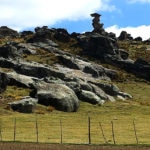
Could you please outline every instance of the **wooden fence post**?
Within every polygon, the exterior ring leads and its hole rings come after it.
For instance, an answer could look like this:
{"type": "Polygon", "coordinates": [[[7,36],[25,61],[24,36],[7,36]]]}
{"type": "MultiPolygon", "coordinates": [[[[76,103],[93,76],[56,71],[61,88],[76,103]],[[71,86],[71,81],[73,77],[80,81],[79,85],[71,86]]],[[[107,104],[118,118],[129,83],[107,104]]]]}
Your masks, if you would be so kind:
{"type": "Polygon", "coordinates": [[[2,120],[0,120],[0,137],[2,143],[2,120]]]}
{"type": "Polygon", "coordinates": [[[37,117],[36,120],[36,140],[37,144],[39,141],[39,137],[38,126],[37,117]]]}
{"type": "Polygon", "coordinates": [[[16,139],[16,117],[14,120],[14,143],[16,139]]]}
{"type": "Polygon", "coordinates": [[[89,142],[88,140],[89,144],[91,144],[91,121],[89,116],[88,119],[88,138],[89,142]]]}
{"type": "Polygon", "coordinates": [[[112,135],[114,144],[116,144],[114,131],[114,126],[113,121],[111,121],[112,127],[112,135]]]}
{"type": "Polygon", "coordinates": [[[133,119],[133,123],[134,131],[135,135],[136,143],[139,144],[137,135],[135,123],[135,119],[133,119]]]}
{"type": "Polygon", "coordinates": [[[60,143],[62,144],[63,139],[61,138],[63,138],[62,127],[62,122],[60,118],[60,143]]]}
{"type": "Polygon", "coordinates": [[[101,122],[99,122],[99,124],[102,134],[104,140],[106,144],[108,143],[104,134],[103,128],[101,122]]]}

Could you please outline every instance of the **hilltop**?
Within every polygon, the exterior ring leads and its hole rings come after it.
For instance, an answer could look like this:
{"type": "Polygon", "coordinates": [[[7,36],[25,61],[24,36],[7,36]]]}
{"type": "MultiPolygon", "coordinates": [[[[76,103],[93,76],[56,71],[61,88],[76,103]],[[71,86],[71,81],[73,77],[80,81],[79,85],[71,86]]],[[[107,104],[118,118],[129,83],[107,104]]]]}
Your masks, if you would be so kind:
{"type": "MultiPolygon", "coordinates": [[[[134,39],[132,37],[123,31],[118,38],[112,33],[107,33],[103,28],[103,24],[99,23],[99,14],[95,14],[90,15],[94,17],[93,22],[94,31],[82,33],[73,33],[69,34],[66,29],[59,28],[57,29],[50,29],[46,26],[35,28],[35,32],[29,31],[24,31],[20,33],[4,26],[0,28],[0,90],[1,94],[0,103],[1,111],[8,113],[12,110],[27,113],[36,112],[41,105],[45,107],[45,111],[48,106],[50,111],[56,110],[68,112],[76,112],[81,107],[80,104],[81,101],[95,105],[104,105],[109,102],[114,102],[118,100],[136,101],[139,95],[132,93],[131,89],[136,83],[148,87],[150,79],[150,41],[142,41],[141,37],[134,39]],[[132,87],[128,86],[132,83],[132,87]],[[125,91],[127,86],[129,88],[125,91]]],[[[137,102],[145,105],[149,105],[147,98],[144,102],[139,101],[137,102]]]]}

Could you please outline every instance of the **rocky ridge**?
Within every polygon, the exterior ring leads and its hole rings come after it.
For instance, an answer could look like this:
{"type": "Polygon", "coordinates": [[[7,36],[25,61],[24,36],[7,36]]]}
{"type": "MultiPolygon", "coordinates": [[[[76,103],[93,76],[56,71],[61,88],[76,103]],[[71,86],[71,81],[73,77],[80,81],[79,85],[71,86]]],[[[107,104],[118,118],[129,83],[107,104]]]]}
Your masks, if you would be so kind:
{"type": "Polygon", "coordinates": [[[11,108],[16,111],[29,113],[32,112],[36,102],[37,103],[47,106],[51,106],[60,111],[73,112],[77,111],[80,106],[80,101],[89,102],[87,103],[102,105],[108,101],[114,101],[118,98],[123,100],[132,98],[131,95],[120,90],[112,81],[118,77],[117,71],[106,68],[101,65],[88,60],[78,55],[73,54],[60,49],[58,43],[54,42],[56,40],[66,43],[72,38],[76,40],[78,44],[82,49],[82,55],[89,55],[102,61],[117,66],[135,74],[148,80],[150,75],[150,64],[141,60],[134,61],[129,58],[129,54],[124,50],[118,48],[116,37],[112,34],[105,32],[100,23],[99,27],[99,15],[94,14],[91,16],[96,18],[93,22],[93,27],[97,28],[90,32],[82,34],[72,33],[71,35],[64,29],[49,29],[45,26],[41,28],[35,28],[35,33],[29,32],[24,32],[17,36],[25,37],[29,35],[33,35],[24,43],[16,42],[8,42],[4,45],[0,47],[0,91],[1,93],[5,91],[8,85],[13,85],[21,87],[31,88],[30,97],[23,97],[23,100],[16,102],[9,103],[11,108]],[[46,63],[44,64],[33,61],[27,61],[26,56],[28,55],[32,56],[37,55],[40,48],[48,54],[53,54],[57,59],[59,61],[51,65],[46,63]],[[5,72],[3,68],[7,68],[9,71],[5,72]]]}

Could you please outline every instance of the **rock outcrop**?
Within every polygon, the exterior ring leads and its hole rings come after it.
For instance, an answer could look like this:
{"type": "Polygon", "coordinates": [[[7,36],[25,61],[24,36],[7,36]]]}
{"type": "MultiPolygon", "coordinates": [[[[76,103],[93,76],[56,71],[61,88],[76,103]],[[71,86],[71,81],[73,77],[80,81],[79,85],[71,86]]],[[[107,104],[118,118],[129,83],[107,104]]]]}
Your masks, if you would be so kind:
{"type": "Polygon", "coordinates": [[[36,106],[37,102],[37,100],[33,98],[30,97],[26,97],[22,99],[22,100],[14,102],[12,102],[8,104],[10,108],[14,111],[17,111],[23,113],[32,113],[34,110],[36,106]]]}
{"type": "Polygon", "coordinates": [[[125,40],[133,40],[133,38],[130,34],[125,31],[122,31],[119,36],[118,39],[122,41],[125,40]]]}
{"type": "Polygon", "coordinates": [[[19,36],[19,33],[16,31],[11,29],[6,26],[1,26],[0,29],[0,38],[6,37],[7,36],[11,37],[15,37],[19,36]]]}
{"type": "Polygon", "coordinates": [[[9,69],[6,73],[0,70],[0,92],[2,92],[7,88],[7,84],[30,88],[31,90],[30,94],[31,98],[10,104],[12,109],[21,112],[32,112],[35,105],[32,104],[32,97],[33,101],[47,106],[51,106],[60,111],[73,112],[77,111],[80,106],[80,101],[88,102],[88,103],[101,105],[108,101],[114,101],[117,97],[121,99],[132,99],[131,95],[120,90],[116,85],[112,83],[112,80],[118,78],[118,74],[115,70],[107,68],[101,65],[88,60],[80,56],[69,53],[64,51],[59,48],[59,44],[53,41],[54,38],[56,40],[54,41],[69,42],[72,37],[82,49],[82,55],[85,54],[98,59],[103,62],[117,66],[144,78],[149,80],[150,72],[150,64],[140,59],[134,61],[129,59],[129,54],[124,50],[118,48],[117,39],[114,34],[105,32],[103,24],[99,23],[100,19],[100,15],[95,13],[90,15],[94,18],[92,24],[94,28],[93,32],[88,32],[81,34],[70,34],[64,29],[50,29],[46,26],[35,28],[35,33],[29,32],[22,33],[22,38],[32,34],[31,39],[27,39],[27,43],[20,43],[10,42],[5,45],[0,47],[0,67],[9,69]],[[42,50],[47,54],[53,54],[58,61],[54,65],[43,64],[32,61],[27,61],[25,56],[32,55],[30,56],[38,55],[38,50],[42,50]]]}
{"type": "MultiPolygon", "coordinates": [[[[87,55],[91,57],[91,56],[98,59],[103,62],[106,63],[113,65],[114,65],[123,69],[134,74],[139,77],[143,78],[147,80],[150,80],[149,75],[150,77],[150,65],[148,64],[144,65],[146,64],[138,63],[137,65],[137,61],[134,61],[130,59],[129,60],[129,56],[128,52],[122,49],[119,49],[116,38],[113,36],[109,36],[112,34],[109,34],[104,31],[103,32],[100,30],[103,30],[102,26],[103,25],[99,23],[98,24],[100,15],[96,13],[95,15],[95,13],[90,16],[95,17],[92,24],[94,28],[93,32],[90,32],[82,34],[77,37],[79,45],[81,46],[83,50],[83,54],[87,55]]],[[[129,35],[126,31],[122,31],[118,39],[121,40],[133,40],[133,39],[130,34],[129,35]]]]}
{"type": "MultiPolygon", "coordinates": [[[[1,55],[0,60],[0,67],[9,68],[13,70],[3,74],[8,77],[9,81],[9,85],[13,85],[30,88],[32,91],[29,95],[38,100],[36,102],[48,106],[52,106],[56,109],[62,111],[73,112],[78,110],[79,106],[79,101],[85,101],[92,104],[97,104],[101,105],[105,102],[109,100],[114,101],[115,97],[116,97],[122,92],[122,97],[127,98],[126,94],[123,95],[123,92],[116,88],[118,91],[114,90],[115,85],[109,84],[112,79],[117,78],[117,72],[86,60],[83,60],[81,57],[77,56],[76,57],[69,53],[63,51],[57,48],[57,46],[54,42],[45,40],[45,42],[23,43],[14,44],[13,46],[19,53],[19,55],[13,55],[13,58],[11,53],[8,53],[7,56],[1,55]],[[35,62],[28,62],[23,59],[22,55],[26,54],[33,55],[37,53],[35,49],[41,48],[47,52],[55,54],[61,64],[56,64],[52,66],[35,62]],[[106,87],[106,82],[108,85],[106,87]]],[[[32,111],[32,107],[24,105],[19,102],[12,103],[11,108],[14,110],[21,112],[26,112],[25,110],[27,107],[27,113],[32,111]]],[[[0,48],[1,49],[5,47],[9,49],[9,46],[4,46],[0,48]]]]}

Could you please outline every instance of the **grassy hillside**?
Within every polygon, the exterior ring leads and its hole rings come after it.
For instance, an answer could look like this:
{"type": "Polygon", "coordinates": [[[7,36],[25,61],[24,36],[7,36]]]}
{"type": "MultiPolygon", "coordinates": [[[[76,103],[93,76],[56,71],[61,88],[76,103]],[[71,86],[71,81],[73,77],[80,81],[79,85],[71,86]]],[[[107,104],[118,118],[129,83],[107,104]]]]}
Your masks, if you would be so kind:
{"type": "MultiPolygon", "coordinates": [[[[16,140],[26,141],[30,141],[34,142],[36,138],[32,131],[30,139],[29,136],[29,128],[26,128],[27,126],[35,128],[35,124],[31,123],[35,121],[35,118],[37,118],[39,122],[40,134],[40,142],[60,142],[59,137],[61,133],[56,131],[60,130],[59,121],[62,120],[65,139],[64,142],[70,139],[70,143],[87,143],[87,116],[89,115],[92,120],[92,139],[94,143],[104,143],[103,137],[100,133],[99,122],[102,122],[104,125],[105,134],[108,141],[111,145],[113,143],[112,139],[111,126],[110,122],[113,120],[115,125],[115,130],[118,144],[132,144],[136,143],[134,135],[132,123],[133,119],[135,119],[137,124],[137,129],[139,140],[141,144],[149,144],[150,137],[148,134],[150,131],[149,125],[150,123],[149,118],[150,112],[149,108],[150,104],[150,83],[144,80],[135,77],[135,76],[113,66],[105,64],[103,64],[105,67],[118,69],[119,76],[120,75],[118,79],[114,81],[120,88],[121,90],[131,94],[133,97],[133,99],[129,101],[122,101],[118,100],[116,103],[110,102],[106,102],[103,106],[93,105],[87,103],[81,102],[78,112],[74,113],[70,113],[60,112],[51,107],[46,107],[38,105],[34,113],[32,114],[23,114],[11,111],[7,107],[7,103],[13,101],[18,100],[20,97],[28,95],[31,89],[26,89],[18,87],[13,86],[9,86],[5,92],[1,94],[0,105],[0,119],[3,123],[2,124],[3,127],[7,127],[7,129],[2,128],[3,132],[3,139],[8,141],[13,139],[13,122],[15,117],[18,121],[17,127],[20,126],[18,130],[25,136],[18,136],[16,140]],[[46,130],[51,128],[51,125],[56,127],[49,135],[46,130]],[[24,120],[30,120],[25,123],[20,123],[24,120]],[[76,134],[76,139],[71,137],[76,134]],[[49,140],[48,138],[54,137],[49,140]],[[69,126],[72,128],[67,128],[69,126]]],[[[139,57],[143,58],[145,60],[150,62],[150,49],[150,45],[139,42],[119,41],[119,47],[126,49],[129,53],[131,58],[135,60],[139,57]]],[[[37,49],[38,53],[35,55],[27,55],[23,57],[29,61],[36,61],[40,63],[45,63],[51,65],[58,62],[57,57],[50,53],[48,53],[41,49],[37,49]]],[[[59,48],[76,55],[80,54],[81,48],[79,48],[75,39],[71,39],[71,41],[67,43],[58,42],[60,46],[59,48]]],[[[0,45],[2,45],[9,39],[0,39],[0,45]]],[[[25,42],[25,39],[13,39],[17,41],[25,42]]],[[[101,62],[91,58],[87,58],[98,63],[101,62]]]]}

